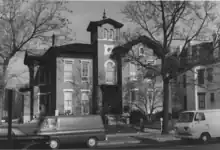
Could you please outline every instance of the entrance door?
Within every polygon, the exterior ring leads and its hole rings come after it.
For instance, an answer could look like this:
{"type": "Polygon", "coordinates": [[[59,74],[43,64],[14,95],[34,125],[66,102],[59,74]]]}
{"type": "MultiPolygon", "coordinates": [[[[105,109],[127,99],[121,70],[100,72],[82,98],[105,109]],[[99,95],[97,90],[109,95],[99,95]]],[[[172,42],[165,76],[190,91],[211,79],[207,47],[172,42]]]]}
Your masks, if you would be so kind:
{"type": "Polygon", "coordinates": [[[39,96],[39,112],[40,110],[40,106],[43,105],[45,106],[45,110],[47,115],[51,115],[51,110],[50,112],[51,108],[50,110],[51,105],[50,101],[51,102],[50,94],[42,94],[40,95],[39,96]]]}
{"type": "Polygon", "coordinates": [[[103,110],[105,114],[116,114],[114,115],[121,114],[122,112],[122,99],[121,101],[120,96],[118,90],[118,86],[114,85],[102,85],[101,89],[102,91],[102,96],[103,110]]]}

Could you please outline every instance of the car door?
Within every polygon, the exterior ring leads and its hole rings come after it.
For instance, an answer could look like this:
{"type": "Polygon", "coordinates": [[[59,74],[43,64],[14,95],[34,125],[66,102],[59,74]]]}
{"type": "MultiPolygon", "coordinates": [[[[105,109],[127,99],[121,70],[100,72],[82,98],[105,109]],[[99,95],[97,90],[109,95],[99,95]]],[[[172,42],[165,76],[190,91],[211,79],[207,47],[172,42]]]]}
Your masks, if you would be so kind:
{"type": "Polygon", "coordinates": [[[62,117],[58,118],[57,122],[57,126],[56,135],[57,139],[59,139],[62,144],[68,144],[72,142],[72,133],[73,135],[71,120],[72,122],[72,118],[70,117],[62,117]]]}
{"type": "Polygon", "coordinates": [[[195,126],[194,131],[197,136],[200,137],[200,135],[204,132],[209,132],[209,125],[207,121],[204,113],[202,112],[197,112],[194,119],[194,124],[195,126]]]}

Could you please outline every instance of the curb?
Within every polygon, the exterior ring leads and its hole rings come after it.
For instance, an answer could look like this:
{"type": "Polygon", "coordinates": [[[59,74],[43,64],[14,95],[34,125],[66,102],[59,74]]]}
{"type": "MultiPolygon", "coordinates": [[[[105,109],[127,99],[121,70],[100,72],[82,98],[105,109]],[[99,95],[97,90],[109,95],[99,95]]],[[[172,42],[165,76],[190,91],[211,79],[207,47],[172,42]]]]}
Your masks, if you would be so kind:
{"type": "Polygon", "coordinates": [[[108,137],[120,137],[133,136],[148,136],[153,134],[154,135],[156,134],[149,132],[137,132],[135,133],[123,133],[109,134],[105,135],[108,137]]]}
{"type": "Polygon", "coordinates": [[[161,146],[169,146],[177,144],[178,140],[174,141],[165,141],[161,142],[163,141],[156,143],[151,143],[147,144],[143,143],[140,141],[126,141],[110,142],[99,142],[97,146],[114,146],[121,145],[125,145],[129,144],[131,147],[131,144],[139,144],[147,146],[152,146],[152,147],[156,146],[154,147],[161,146]]]}
{"type": "Polygon", "coordinates": [[[110,134],[106,135],[108,137],[121,137],[130,136],[141,135],[138,133],[118,133],[114,134],[110,134]]]}
{"type": "Polygon", "coordinates": [[[98,146],[104,146],[113,145],[117,145],[130,144],[138,144],[142,141],[136,140],[134,141],[124,141],[110,142],[102,142],[98,143],[98,146]]]}

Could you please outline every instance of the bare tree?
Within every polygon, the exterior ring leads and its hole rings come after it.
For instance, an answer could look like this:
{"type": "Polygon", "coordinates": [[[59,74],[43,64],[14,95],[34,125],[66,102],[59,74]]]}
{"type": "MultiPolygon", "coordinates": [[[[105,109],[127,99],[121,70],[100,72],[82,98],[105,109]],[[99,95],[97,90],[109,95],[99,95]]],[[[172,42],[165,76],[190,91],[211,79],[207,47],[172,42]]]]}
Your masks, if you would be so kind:
{"type": "MultiPolygon", "coordinates": [[[[93,77],[91,76],[88,77],[85,82],[82,82],[83,78],[81,64],[82,62],[83,61],[78,60],[78,62],[81,62],[81,63],[75,63],[77,64],[75,70],[73,74],[72,81],[68,82],[71,84],[74,91],[73,97],[76,98],[77,104],[79,106],[84,109],[84,108],[89,109],[87,108],[91,109],[91,104],[89,104],[93,101],[91,101],[92,97],[93,83],[93,77]],[[82,100],[82,94],[83,90],[88,90],[87,97],[88,95],[88,100],[82,100]]],[[[101,80],[103,80],[104,76],[102,73],[99,73],[98,79],[101,80]]],[[[90,63],[89,66],[90,70],[92,66],[90,63]]]]}
{"type": "Polygon", "coordinates": [[[130,98],[125,98],[125,100],[128,101],[124,103],[128,103],[131,108],[133,106],[139,109],[146,117],[147,115],[150,122],[152,118],[152,115],[156,110],[161,108],[162,106],[162,89],[161,87],[157,87],[156,84],[157,84],[155,78],[147,81],[139,78],[137,81],[129,81],[124,85],[124,89],[125,95],[132,95],[129,93],[133,90],[136,90],[135,95],[135,100],[129,99],[130,98]]]}
{"type": "MultiPolygon", "coordinates": [[[[61,14],[66,12],[71,13],[71,11],[67,9],[65,3],[67,2],[56,1],[53,2],[45,0],[34,0],[36,1],[30,0],[2,0],[0,6],[0,28],[1,36],[0,40],[1,44],[0,49],[0,56],[2,60],[3,71],[2,80],[4,82],[6,82],[7,69],[10,61],[12,57],[14,57],[16,53],[22,51],[31,50],[32,45],[31,42],[38,40],[49,42],[48,34],[55,31],[67,37],[71,31],[68,28],[69,21],[61,14]]],[[[0,121],[2,116],[2,102],[3,96],[0,102],[1,104],[0,121]]],[[[5,86],[0,89],[4,90],[5,86]]]]}
{"type": "MultiPolygon", "coordinates": [[[[169,81],[175,76],[178,71],[179,66],[179,62],[178,58],[171,55],[172,43],[175,40],[183,40],[183,45],[181,51],[187,48],[192,40],[209,40],[210,35],[211,31],[215,26],[212,26],[217,17],[215,10],[216,3],[207,1],[203,2],[189,1],[139,1],[135,2],[129,2],[125,7],[122,12],[126,17],[130,21],[135,23],[139,26],[139,30],[136,41],[140,41],[141,42],[154,51],[154,52],[162,62],[161,68],[156,68],[152,65],[143,63],[137,58],[133,58],[139,65],[143,67],[147,70],[153,70],[162,76],[163,80],[163,94],[164,92],[163,100],[164,98],[163,105],[164,114],[163,125],[163,129],[162,133],[168,133],[168,121],[169,99],[169,81]]],[[[136,43],[134,39],[131,43],[125,44],[123,48],[129,51],[132,46],[132,43],[136,43]]]]}
{"type": "Polygon", "coordinates": [[[77,67],[76,70],[78,70],[74,73],[76,73],[74,77],[73,77],[74,79],[72,83],[72,84],[74,91],[74,97],[78,98],[77,99],[78,104],[81,108],[85,109],[83,108],[89,108],[90,110],[90,104],[89,104],[91,101],[92,96],[92,92],[93,82],[92,77],[90,77],[88,78],[88,82],[83,83],[79,80],[78,79],[83,79],[82,76],[82,71],[80,67],[77,67]],[[88,90],[88,102],[86,103],[85,104],[82,100],[82,90],[86,90],[84,89],[88,90]],[[78,78],[77,80],[76,75],[78,78]]]}

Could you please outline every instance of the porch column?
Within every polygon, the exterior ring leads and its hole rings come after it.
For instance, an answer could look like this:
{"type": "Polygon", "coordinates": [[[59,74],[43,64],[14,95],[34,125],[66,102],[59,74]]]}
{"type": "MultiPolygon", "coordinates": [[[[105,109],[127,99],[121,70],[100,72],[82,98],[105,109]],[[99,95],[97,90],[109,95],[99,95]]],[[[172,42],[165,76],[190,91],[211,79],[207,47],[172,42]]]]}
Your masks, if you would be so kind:
{"type": "Polygon", "coordinates": [[[121,112],[122,114],[122,108],[123,110],[122,106],[123,108],[122,103],[122,60],[120,55],[118,55],[116,59],[117,67],[117,81],[118,91],[118,95],[119,99],[118,99],[120,102],[121,112]]]}
{"type": "Polygon", "coordinates": [[[33,120],[34,110],[34,64],[30,64],[28,65],[29,71],[29,79],[30,93],[30,120],[33,120]]]}
{"type": "Polygon", "coordinates": [[[90,113],[95,114],[97,113],[98,107],[98,102],[97,104],[98,98],[98,63],[97,48],[97,44],[94,44],[95,54],[94,52],[93,59],[93,88],[92,99],[92,103],[90,113]]]}

